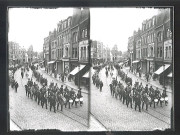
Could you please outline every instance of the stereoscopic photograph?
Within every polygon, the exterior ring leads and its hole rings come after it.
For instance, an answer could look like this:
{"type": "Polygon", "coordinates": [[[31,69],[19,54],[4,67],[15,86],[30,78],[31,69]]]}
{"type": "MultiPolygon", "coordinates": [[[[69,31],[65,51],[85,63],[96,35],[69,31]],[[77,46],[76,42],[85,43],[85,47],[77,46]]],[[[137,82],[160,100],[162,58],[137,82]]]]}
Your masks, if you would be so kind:
{"type": "Polygon", "coordinates": [[[173,7],[122,7],[110,8],[101,7],[97,8],[91,7],[48,8],[8,7],[8,59],[9,67],[8,71],[9,85],[9,115],[10,131],[14,131],[54,129],[61,131],[151,131],[160,130],[164,131],[172,129],[174,124],[174,58],[173,31],[174,25],[173,14],[174,10],[173,7]]]}
{"type": "Polygon", "coordinates": [[[91,112],[107,130],[116,131],[144,131],[163,130],[170,129],[173,123],[172,119],[173,115],[173,89],[173,54],[173,28],[172,26],[173,22],[171,14],[174,11],[169,8],[141,8],[139,7],[129,8],[123,7],[125,8],[90,8],[91,17],[90,26],[91,32],[90,37],[92,41],[91,48],[91,61],[92,65],[91,72],[91,112]]]}
{"type": "Polygon", "coordinates": [[[89,8],[58,8],[54,9],[42,8],[20,8],[10,7],[8,10],[8,37],[9,59],[9,104],[10,126],[10,130],[27,130],[32,129],[36,130],[45,129],[56,129],[62,131],[87,131],[89,126],[89,72],[90,68],[89,63],[89,45],[90,37],[89,33],[90,27],[90,12],[89,8]]]}

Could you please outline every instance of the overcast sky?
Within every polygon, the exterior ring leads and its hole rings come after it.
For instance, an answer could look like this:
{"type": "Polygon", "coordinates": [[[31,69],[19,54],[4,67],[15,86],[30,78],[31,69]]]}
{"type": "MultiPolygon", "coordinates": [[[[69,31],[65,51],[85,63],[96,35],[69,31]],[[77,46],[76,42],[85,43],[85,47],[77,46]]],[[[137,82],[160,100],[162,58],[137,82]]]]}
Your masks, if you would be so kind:
{"type": "Polygon", "coordinates": [[[10,8],[9,11],[9,30],[8,41],[13,41],[19,43],[19,45],[23,47],[23,46],[27,49],[30,45],[34,45],[33,46],[34,51],[38,51],[39,52],[43,51],[43,46],[44,38],[48,36],[49,32],[54,30],[54,28],[57,28],[57,24],[60,20],[65,19],[69,16],[72,16],[73,11],[72,8],[68,8],[50,9],[41,9],[23,8],[10,8]]]}
{"type": "MultiPolygon", "coordinates": [[[[100,41],[107,45],[111,48],[114,44],[118,45],[119,50],[123,51],[127,50],[128,37],[132,35],[134,30],[138,30],[138,27],[141,27],[142,21],[151,17],[157,13],[157,9],[151,9],[145,8],[147,9],[127,8],[91,8],[90,10],[91,20],[90,24],[91,32],[91,39],[100,41]]],[[[72,8],[47,9],[43,9],[21,8],[10,8],[9,11],[9,41],[13,41],[19,43],[20,46],[24,46],[27,49],[31,45],[33,45],[34,51],[38,51],[38,52],[42,51],[43,46],[44,38],[48,36],[49,32],[54,30],[54,28],[57,28],[57,23],[61,20],[65,19],[73,14],[72,8]]]]}
{"type": "Polygon", "coordinates": [[[140,8],[93,8],[90,10],[91,16],[91,39],[103,42],[103,44],[107,45],[111,48],[116,44],[118,45],[118,49],[122,51],[127,51],[128,37],[132,36],[134,30],[138,30],[138,28],[141,28],[143,20],[149,19],[154,15],[158,14],[158,10],[153,8],[144,8],[146,9],[140,8]]]}

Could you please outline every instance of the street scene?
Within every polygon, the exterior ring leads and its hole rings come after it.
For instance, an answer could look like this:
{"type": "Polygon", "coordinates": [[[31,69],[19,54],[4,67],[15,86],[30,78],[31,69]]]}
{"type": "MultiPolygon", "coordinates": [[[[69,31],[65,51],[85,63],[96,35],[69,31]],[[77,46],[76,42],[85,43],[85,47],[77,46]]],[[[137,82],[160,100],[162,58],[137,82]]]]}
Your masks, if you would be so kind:
{"type": "Polygon", "coordinates": [[[92,130],[103,129],[105,128],[96,122],[94,117],[89,115],[89,72],[90,68],[89,59],[89,42],[90,36],[89,32],[90,26],[90,12],[88,8],[68,8],[46,9],[20,8],[9,8],[9,35],[8,39],[9,55],[9,103],[10,121],[11,125],[10,129],[15,130],[27,130],[32,129],[36,130],[47,129],[56,129],[62,131],[85,131],[92,130]],[[94,122],[96,126],[89,124],[89,118],[94,122]]]}
{"type": "Polygon", "coordinates": [[[112,131],[141,131],[166,130],[171,128],[173,124],[173,106],[174,108],[173,99],[174,98],[173,91],[173,73],[172,30],[172,21],[170,15],[171,10],[169,8],[165,9],[159,9],[147,8],[143,9],[139,8],[105,8],[107,9],[99,8],[91,9],[91,63],[92,63],[90,84],[91,94],[91,112],[106,129],[112,131]],[[103,26],[110,26],[105,29],[106,32],[103,31],[103,26]]]}

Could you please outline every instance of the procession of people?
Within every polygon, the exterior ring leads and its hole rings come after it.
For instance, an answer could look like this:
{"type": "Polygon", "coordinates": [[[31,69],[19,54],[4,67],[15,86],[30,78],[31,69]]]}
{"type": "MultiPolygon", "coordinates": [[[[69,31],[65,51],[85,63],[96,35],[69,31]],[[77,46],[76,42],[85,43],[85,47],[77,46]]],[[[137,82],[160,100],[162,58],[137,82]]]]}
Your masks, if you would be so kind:
{"type": "MultiPolygon", "coordinates": [[[[141,82],[137,80],[133,85],[132,82],[132,78],[130,77],[122,71],[121,67],[116,64],[111,63],[107,63],[105,67],[105,73],[107,78],[110,75],[111,75],[112,81],[111,82],[109,85],[110,92],[112,96],[119,100],[128,107],[134,108],[135,110],[138,108],[140,113],[144,107],[144,105],[147,112],[148,110],[149,105],[151,107],[152,105],[155,109],[157,107],[160,102],[160,105],[162,108],[163,104],[167,105],[168,103],[168,97],[166,92],[166,88],[165,87],[163,91],[162,94],[158,88],[154,89],[151,84],[149,87],[147,83],[145,87],[144,87],[141,82]],[[111,74],[113,74],[114,67],[117,71],[117,76],[114,76],[112,75],[111,74]],[[117,77],[119,76],[121,79],[118,81],[117,77]]],[[[92,77],[93,83],[98,89],[102,81],[100,80],[99,73],[102,68],[100,69],[94,73],[92,77]]]]}
{"type": "MultiPolygon", "coordinates": [[[[25,92],[27,97],[35,101],[42,106],[43,109],[44,105],[46,109],[47,109],[49,105],[50,112],[53,108],[55,113],[59,108],[60,105],[61,107],[61,111],[63,111],[63,110],[64,105],[66,109],[67,105],[69,109],[75,104],[76,109],[78,107],[78,103],[81,107],[83,104],[83,98],[81,90],[81,87],[76,93],[75,91],[72,87],[70,90],[67,86],[61,85],[60,89],[58,86],[58,85],[53,82],[53,79],[48,87],[48,80],[41,75],[35,67],[36,66],[30,65],[32,66],[25,66],[21,67],[20,75],[23,80],[26,76],[26,79],[28,79],[27,84],[23,87],[25,87],[25,92]],[[29,72],[31,68],[32,72],[29,72]],[[33,78],[34,76],[34,80],[33,78]]],[[[17,91],[18,84],[15,80],[13,75],[10,79],[10,84],[13,89],[14,87],[17,93],[17,91]]]]}

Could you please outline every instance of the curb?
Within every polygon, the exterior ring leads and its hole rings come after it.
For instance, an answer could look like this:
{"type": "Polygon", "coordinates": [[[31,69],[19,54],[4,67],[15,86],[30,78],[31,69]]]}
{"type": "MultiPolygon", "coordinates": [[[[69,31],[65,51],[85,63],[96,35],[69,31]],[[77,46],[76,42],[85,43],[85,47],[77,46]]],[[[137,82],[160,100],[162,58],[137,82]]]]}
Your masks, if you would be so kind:
{"type": "MultiPolygon", "coordinates": [[[[146,82],[146,83],[155,87],[159,87],[157,88],[160,89],[162,92],[163,88],[160,88],[160,87],[150,83],[151,82],[148,82],[144,80],[138,76],[137,76],[132,73],[128,71],[125,71],[130,74],[131,74],[136,77],[140,80],[146,82]]],[[[167,92],[172,93],[172,90],[166,89],[167,92]]],[[[125,68],[124,70],[126,70],[125,68]]]]}

